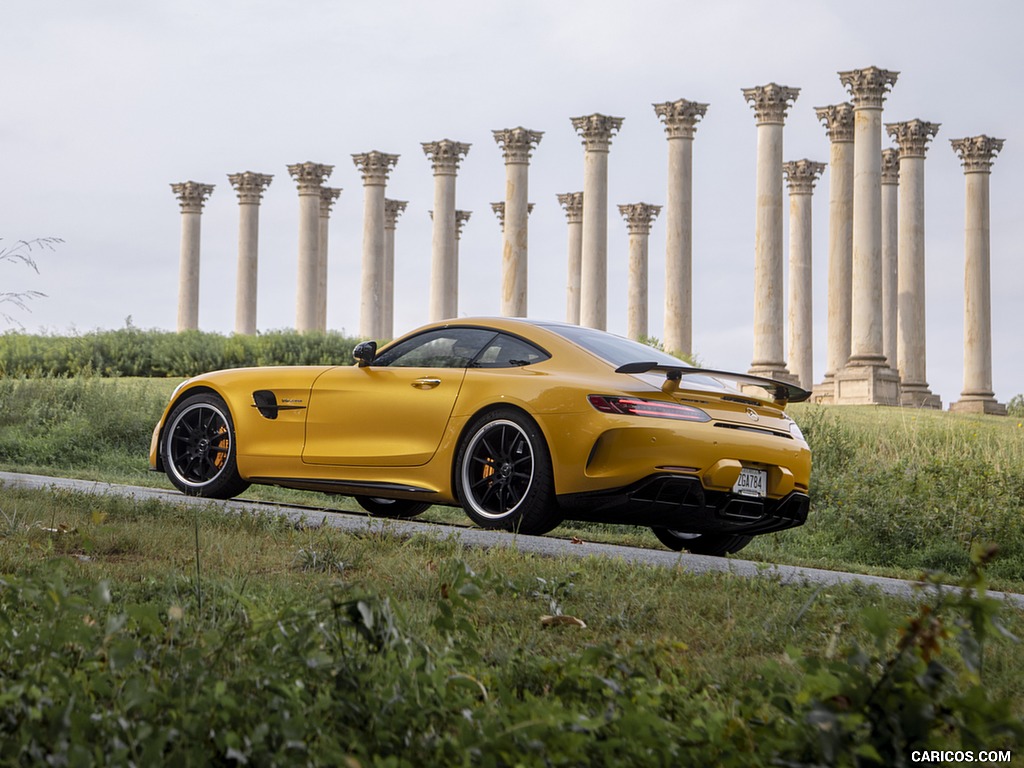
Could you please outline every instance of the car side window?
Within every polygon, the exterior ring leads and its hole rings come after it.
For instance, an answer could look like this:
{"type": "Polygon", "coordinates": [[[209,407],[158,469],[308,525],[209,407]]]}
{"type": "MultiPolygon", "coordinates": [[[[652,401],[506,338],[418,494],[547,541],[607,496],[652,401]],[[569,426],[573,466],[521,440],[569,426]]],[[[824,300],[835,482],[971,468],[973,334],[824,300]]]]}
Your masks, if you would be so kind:
{"type": "Polygon", "coordinates": [[[464,368],[472,361],[495,335],[494,331],[471,328],[447,328],[428,331],[400,343],[382,352],[373,362],[373,367],[409,367],[464,368]]]}
{"type": "Polygon", "coordinates": [[[539,348],[521,339],[505,334],[499,334],[487,346],[474,362],[472,367],[487,368],[500,368],[519,367],[549,359],[550,355],[539,348]]]}

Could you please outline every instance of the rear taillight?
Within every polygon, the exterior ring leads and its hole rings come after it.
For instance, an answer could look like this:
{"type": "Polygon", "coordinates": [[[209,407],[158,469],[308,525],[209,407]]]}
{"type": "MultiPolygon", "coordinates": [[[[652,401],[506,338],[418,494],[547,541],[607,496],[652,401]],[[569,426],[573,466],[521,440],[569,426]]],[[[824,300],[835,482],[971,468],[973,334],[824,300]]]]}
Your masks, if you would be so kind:
{"type": "Polygon", "coordinates": [[[613,414],[642,416],[673,419],[694,422],[710,422],[710,416],[701,409],[690,406],[672,402],[625,397],[594,395],[589,395],[588,400],[592,406],[600,412],[613,414]]]}

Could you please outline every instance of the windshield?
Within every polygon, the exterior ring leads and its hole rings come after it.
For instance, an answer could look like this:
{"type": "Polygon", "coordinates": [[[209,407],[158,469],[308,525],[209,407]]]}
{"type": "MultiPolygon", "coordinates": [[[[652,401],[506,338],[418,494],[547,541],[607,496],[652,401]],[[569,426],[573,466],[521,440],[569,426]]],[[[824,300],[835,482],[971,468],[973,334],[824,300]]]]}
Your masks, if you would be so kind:
{"type": "Polygon", "coordinates": [[[671,355],[639,342],[598,330],[574,325],[551,325],[546,327],[553,332],[557,333],[616,367],[629,363],[644,362],[656,362],[663,365],[689,367],[689,364],[671,355]]]}

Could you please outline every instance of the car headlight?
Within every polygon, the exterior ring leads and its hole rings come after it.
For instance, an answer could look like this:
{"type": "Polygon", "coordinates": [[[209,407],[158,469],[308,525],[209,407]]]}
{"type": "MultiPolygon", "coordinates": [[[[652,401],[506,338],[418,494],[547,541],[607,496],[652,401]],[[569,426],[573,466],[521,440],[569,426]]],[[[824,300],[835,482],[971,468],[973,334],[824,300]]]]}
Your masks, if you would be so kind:
{"type": "Polygon", "coordinates": [[[673,402],[627,397],[600,395],[589,395],[588,400],[592,406],[600,412],[621,415],[631,415],[673,419],[694,422],[710,422],[710,416],[702,410],[695,407],[673,402]]]}

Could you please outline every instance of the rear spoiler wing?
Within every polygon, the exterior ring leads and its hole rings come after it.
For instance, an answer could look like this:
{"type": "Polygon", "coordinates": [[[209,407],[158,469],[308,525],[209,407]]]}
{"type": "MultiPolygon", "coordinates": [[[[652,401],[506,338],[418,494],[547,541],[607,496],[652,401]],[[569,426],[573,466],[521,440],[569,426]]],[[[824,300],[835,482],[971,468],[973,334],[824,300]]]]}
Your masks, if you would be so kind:
{"type": "Polygon", "coordinates": [[[754,386],[767,390],[777,403],[800,402],[808,400],[812,393],[795,385],[773,379],[724,371],[684,366],[671,366],[653,362],[632,362],[618,367],[615,372],[624,374],[665,373],[666,381],[663,390],[672,391],[678,388],[682,375],[697,374],[726,379],[742,386],[754,386]]]}

